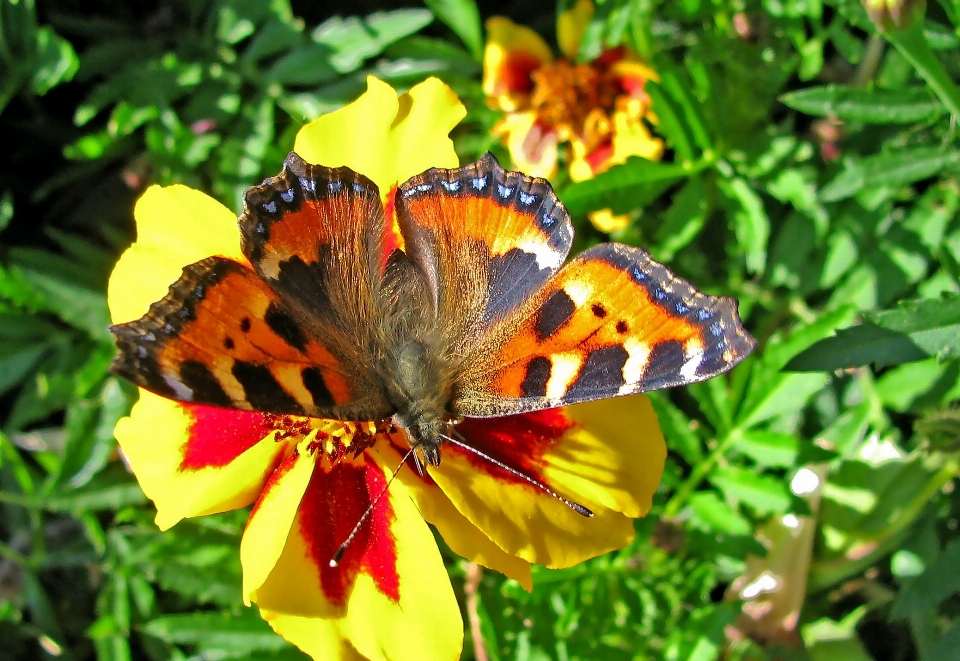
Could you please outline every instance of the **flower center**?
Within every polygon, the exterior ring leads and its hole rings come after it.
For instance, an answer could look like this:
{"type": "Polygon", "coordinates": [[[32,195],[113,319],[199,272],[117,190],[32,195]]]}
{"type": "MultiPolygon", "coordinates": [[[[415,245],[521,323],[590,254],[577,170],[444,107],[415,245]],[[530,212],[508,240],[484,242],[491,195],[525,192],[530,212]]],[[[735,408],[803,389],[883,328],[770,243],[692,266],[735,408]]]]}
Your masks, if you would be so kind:
{"type": "Polygon", "coordinates": [[[336,420],[314,419],[306,419],[310,427],[317,430],[315,438],[309,445],[309,450],[316,455],[328,461],[331,466],[339,463],[346,458],[354,459],[373,446],[378,440],[387,438],[389,434],[397,432],[390,421],[370,422],[345,422],[336,420]]]}
{"type": "MultiPolygon", "coordinates": [[[[559,133],[570,132],[580,135],[590,112],[600,109],[606,116],[613,111],[617,97],[623,91],[619,80],[605,71],[588,64],[577,64],[561,59],[542,67],[531,74],[534,84],[530,100],[539,120],[557,129],[559,133]]],[[[562,135],[560,139],[566,139],[570,135],[562,135]]]]}

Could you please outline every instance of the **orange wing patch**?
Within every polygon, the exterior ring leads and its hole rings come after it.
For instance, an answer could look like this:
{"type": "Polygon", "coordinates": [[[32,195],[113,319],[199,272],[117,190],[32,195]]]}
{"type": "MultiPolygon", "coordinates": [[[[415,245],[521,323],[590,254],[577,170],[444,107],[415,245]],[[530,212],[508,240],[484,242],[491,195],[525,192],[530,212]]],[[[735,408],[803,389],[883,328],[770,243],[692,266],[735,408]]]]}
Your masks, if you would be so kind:
{"type": "Polygon", "coordinates": [[[340,361],[309,335],[309,325],[249,268],[230,260],[213,256],[187,267],[164,299],[154,304],[142,319],[112,327],[120,351],[113,366],[114,372],[155,393],[186,402],[295,415],[329,415],[369,405],[358,401],[353,382],[343,373],[340,361]]]}
{"type": "Polygon", "coordinates": [[[243,251],[257,272],[293,305],[321,320],[335,308],[356,309],[358,301],[369,301],[379,276],[378,268],[385,260],[381,253],[386,241],[383,209],[378,188],[371,180],[345,167],[333,168],[308,164],[294,153],[289,153],[281,174],[249,189],[244,196],[244,210],[239,220],[243,241],[243,251]]]}
{"type": "Polygon", "coordinates": [[[479,318],[470,321],[488,326],[508,316],[557,272],[570,250],[574,231],[569,216],[546,180],[504,170],[490,153],[475,163],[456,169],[432,169],[402,184],[397,193],[397,216],[408,254],[426,276],[429,285],[437,295],[437,311],[456,318],[439,320],[443,328],[454,322],[462,323],[465,310],[479,314],[479,318]]]}
{"type": "Polygon", "coordinates": [[[582,253],[568,265],[524,307],[515,320],[507,320],[476,353],[466,368],[455,410],[460,415],[483,417],[505,415],[702,381],[728,370],[751,352],[756,343],[742,328],[733,299],[708,297],[674,275],[640,249],[618,244],[602,244],[582,253]]]}

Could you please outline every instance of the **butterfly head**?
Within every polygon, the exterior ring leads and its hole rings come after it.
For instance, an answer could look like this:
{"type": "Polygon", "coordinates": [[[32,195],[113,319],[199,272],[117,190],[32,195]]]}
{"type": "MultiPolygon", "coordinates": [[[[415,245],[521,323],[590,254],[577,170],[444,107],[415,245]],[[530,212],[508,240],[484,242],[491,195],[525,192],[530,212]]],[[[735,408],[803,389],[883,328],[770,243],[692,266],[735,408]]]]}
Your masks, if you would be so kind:
{"type": "Polygon", "coordinates": [[[421,412],[411,417],[400,413],[394,415],[393,422],[400,427],[407,433],[409,441],[411,447],[416,450],[415,455],[422,456],[423,461],[429,466],[440,466],[440,454],[439,447],[442,441],[441,435],[447,424],[440,415],[428,412],[421,412]]]}

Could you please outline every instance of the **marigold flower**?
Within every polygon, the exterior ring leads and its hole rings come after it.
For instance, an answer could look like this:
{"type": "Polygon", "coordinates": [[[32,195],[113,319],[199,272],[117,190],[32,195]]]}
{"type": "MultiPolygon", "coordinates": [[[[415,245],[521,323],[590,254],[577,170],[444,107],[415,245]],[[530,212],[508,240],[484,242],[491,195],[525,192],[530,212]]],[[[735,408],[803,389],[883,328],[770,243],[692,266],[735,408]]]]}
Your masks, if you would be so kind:
{"type": "MultiPolygon", "coordinates": [[[[117,423],[116,438],[144,490],[157,506],[156,524],[165,530],[182,519],[254,504],[240,545],[245,603],[256,603],[262,616],[279,633],[316,659],[459,659],[464,631],[453,589],[427,522],[463,557],[499,571],[531,590],[530,562],[562,568],[629,543],[634,533],[631,518],[647,513],[665,461],[665,445],[649,401],[640,395],[509,417],[461,422],[456,429],[472,446],[594,510],[594,518],[584,518],[531,484],[460,448],[444,445],[442,465],[421,476],[405,466],[379,501],[335,568],[329,565],[337,549],[384,488],[409,447],[401,431],[386,422],[344,422],[226,409],[175,402],[143,390],[130,415],[117,423]]],[[[349,166],[377,183],[389,215],[397,184],[430,167],[456,167],[458,161],[448,134],[466,112],[452,90],[433,78],[400,95],[383,82],[370,77],[367,92],[355,102],[304,126],[293,147],[307,162],[349,166]]],[[[244,263],[234,214],[210,197],[182,185],[149,188],[136,205],[137,241],[121,258],[111,278],[108,297],[114,323],[138,318],[177,279],[183,266],[213,254],[244,263]]]]}
{"type": "MultiPolygon", "coordinates": [[[[653,119],[649,97],[643,90],[647,80],[657,80],[657,74],[624,47],[609,49],[587,64],[576,62],[584,30],[592,18],[593,6],[591,0],[579,0],[575,6],[558,17],[557,40],[563,57],[554,58],[548,45],[532,30],[502,17],[493,17],[487,21],[488,38],[484,59],[483,89],[493,105],[507,113],[493,131],[503,139],[516,167],[531,175],[549,178],[557,173],[561,143],[569,144],[567,155],[570,176],[575,182],[588,179],[633,155],[658,161],[664,150],[663,141],[653,136],[645,121],[653,119]]],[[[610,231],[626,224],[627,218],[601,211],[590,218],[601,230],[610,231]]]]}

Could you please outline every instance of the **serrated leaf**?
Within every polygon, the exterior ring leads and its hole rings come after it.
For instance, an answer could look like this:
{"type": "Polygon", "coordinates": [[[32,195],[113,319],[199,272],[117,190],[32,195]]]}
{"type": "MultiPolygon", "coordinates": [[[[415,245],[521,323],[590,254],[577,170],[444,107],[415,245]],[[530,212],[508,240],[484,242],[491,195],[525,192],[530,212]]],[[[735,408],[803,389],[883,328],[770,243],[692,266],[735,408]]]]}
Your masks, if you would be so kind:
{"type": "Polygon", "coordinates": [[[759,514],[784,513],[789,509],[791,498],[785,481],[757,473],[751,470],[731,465],[727,467],[716,469],[709,477],[710,482],[722,492],[727,499],[738,504],[745,504],[759,514]]]}
{"type": "Polygon", "coordinates": [[[748,521],[741,515],[720,499],[716,492],[708,491],[706,492],[699,492],[691,496],[688,506],[692,513],[690,523],[696,528],[710,532],[719,532],[734,535],[746,535],[751,533],[752,529],[748,521]]]}
{"type": "Polygon", "coordinates": [[[692,170],[676,164],[664,164],[637,157],[632,157],[624,163],[617,165],[591,179],[570,185],[560,192],[559,197],[572,215],[584,215],[591,211],[610,208],[613,213],[624,213],[645,205],[657,197],[673,184],[683,178],[692,174],[692,170]]]}
{"type": "Polygon", "coordinates": [[[794,465],[799,454],[800,442],[796,436],[772,431],[756,430],[746,430],[737,441],[735,446],[736,450],[751,458],[761,466],[772,467],[790,467],[794,465]]]}
{"type": "Polygon", "coordinates": [[[866,90],[859,88],[832,84],[824,86],[807,88],[782,95],[779,100],[789,107],[809,115],[820,116],[832,116],[843,120],[879,124],[920,122],[935,118],[945,112],[943,105],[927,87],[889,90],[883,89],[866,90]]]}
{"type": "Polygon", "coordinates": [[[820,200],[826,202],[838,201],[852,196],[863,189],[885,186],[899,186],[935,176],[945,169],[960,163],[960,151],[945,151],[939,147],[921,147],[884,153],[858,160],[852,160],[847,163],[847,168],[840,173],[820,191],[820,200]]]}
{"type": "Polygon", "coordinates": [[[935,356],[942,361],[957,358],[960,354],[960,296],[954,295],[941,299],[925,299],[903,302],[896,308],[871,314],[860,325],[838,331],[835,336],[821,340],[793,358],[783,369],[797,371],[832,370],[863,366],[872,363],[878,366],[894,365],[935,356]]]}
{"type": "Polygon", "coordinates": [[[362,20],[356,17],[334,17],[319,25],[312,34],[313,41],[327,49],[329,56],[329,64],[338,73],[347,73],[356,70],[366,60],[377,55],[388,45],[419,31],[433,20],[433,16],[429,11],[422,9],[401,9],[399,10],[373,13],[362,20]]]}

